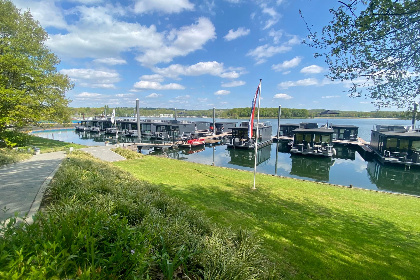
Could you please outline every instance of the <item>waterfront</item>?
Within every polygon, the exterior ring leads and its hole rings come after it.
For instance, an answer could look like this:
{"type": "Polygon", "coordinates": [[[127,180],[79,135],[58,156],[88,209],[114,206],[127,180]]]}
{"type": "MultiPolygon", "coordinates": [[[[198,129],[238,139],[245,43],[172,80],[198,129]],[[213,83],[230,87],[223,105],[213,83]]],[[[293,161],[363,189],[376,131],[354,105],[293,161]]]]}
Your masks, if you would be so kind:
{"type": "MultiPolygon", "coordinates": [[[[368,162],[363,159],[356,150],[337,147],[337,155],[331,159],[324,159],[309,157],[292,156],[281,151],[277,152],[277,144],[275,143],[259,150],[257,171],[263,173],[330,183],[334,184],[364,188],[368,189],[410,194],[415,195],[420,195],[420,171],[416,169],[407,170],[403,167],[383,166],[375,161],[368,162]]],[[[223,144],[199,150],[169,150],[164,152],[168,157],[205,164],[253,171],[254,157],[253,151],[228,149],[223,144]]],[[[410,125],[409,120],[363,119],[325,119],[285,120],[281,119],[281,123],[316,122],[321,125],[326,123],[341,124],[350,124],[359,126],[359,136],[365,140],[370,142],[370,130],[377,124],[395,124],[410,125]]],[[[104,141],[117,142],[133,141],[132,139],[118,138],[109,138],[102,135],[85,133],[77,133],[71,129],[61,131],[47,131],[34,134],[43,137],[58,140],[88,145],[104,145],[104,141]]],[[[273,135],[277,130],[277,120],[271,120],[273,127],[273,135]]],[[[152,152],[147,150],[142,153],[152,152]]],[[[211,119],[203,119],[209,121],[211,119]]]]}

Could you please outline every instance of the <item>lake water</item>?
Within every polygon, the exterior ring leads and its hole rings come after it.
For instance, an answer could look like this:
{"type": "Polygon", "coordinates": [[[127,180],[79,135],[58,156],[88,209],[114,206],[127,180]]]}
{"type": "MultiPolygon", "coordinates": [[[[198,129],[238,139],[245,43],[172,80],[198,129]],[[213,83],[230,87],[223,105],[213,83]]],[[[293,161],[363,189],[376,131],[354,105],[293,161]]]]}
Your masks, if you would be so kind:
{"type": "MultiPolygon", "coordinates": [[[[374,161],[365,161],[356,150],[343,147],[336,147],[337,155],[330,159],[309,157],[293,156],[289,153],[282,152],[281,146],[275,143],[259,150],[257,160],[257,172],[335,184],[384,191],[420,195],[420,170],[413,168],[409,170],[402,167],[384,166],[374,161]]],[[[187,161],[252,171],[254,164],[254,151],[227,149],[225,145],[219,145],[199,150],[170,150],[165,152],[168,157],[187,161]]],[[[303,119],[281,120],[282,123],[317,122],[320,126],[327,123],[354,125],[359,126],[359,137],[370,142],[370,131],[376,124],[389,125],[411,125],[410,120],[364,119],[333,119],[303,119]]],[[[129,142],[133,140],[121,138],[117,139],[88,133],[77,133],[73,130],[34,132],[38,136],[58,140],[88,145],[104,145],[104,141],[117,142],[129,142]]],[[[274,135],[277,131],[277,119],[265,120],[272,122],[274,135]]],[[[211,122],[211,119],[187,119],[195,121],[203,120],[211,122]]],[[[233,121],[227,120],[217,119],[217,121],[233,121]]],[[[153,151],[142,151],[148,153],[153,151]]]]}

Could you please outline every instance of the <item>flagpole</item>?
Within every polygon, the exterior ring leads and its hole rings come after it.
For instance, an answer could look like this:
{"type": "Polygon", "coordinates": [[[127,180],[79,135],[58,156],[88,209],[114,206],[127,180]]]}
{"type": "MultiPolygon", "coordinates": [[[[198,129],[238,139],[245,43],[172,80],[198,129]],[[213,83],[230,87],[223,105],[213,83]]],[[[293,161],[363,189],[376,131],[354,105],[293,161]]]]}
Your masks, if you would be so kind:
{"type": "Polygon", "coordinates": [[[257,120],[256,133],[256,137],[254,145],[254,177],[253,188],[251,189],[256,189],[256,169],[257,163],[258,147],[259,129],[259,117],[260,103],[261,91],[261,87],[262,79],[260,79],[259,88],[258,105],[257,120]]]}

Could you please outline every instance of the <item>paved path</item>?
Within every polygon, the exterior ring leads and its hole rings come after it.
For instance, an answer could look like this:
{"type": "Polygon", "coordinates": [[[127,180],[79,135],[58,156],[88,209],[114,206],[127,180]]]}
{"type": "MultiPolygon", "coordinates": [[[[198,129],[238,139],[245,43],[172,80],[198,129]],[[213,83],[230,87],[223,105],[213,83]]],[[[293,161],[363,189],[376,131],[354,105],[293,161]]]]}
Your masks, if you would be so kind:
{"type": "MultiPolygon", "coordinates": [[[[14,216],[15,212],[19,212],[19,217],[28,216],[27,222],[32,222],[32,216],[38,211],[45,191],[49,183],[63,160],[66,156],[64,152],[55,152],[35,155],[31,159],[21,162],[0,167],[0,222],[14,216]],[[2,211],[6,207],[7,211],[2,211]]],[[[115,161],[124,160],[125,158],[109,150],[117,146],[109,145],[111,146],[97,146],[80,149],[89,153],[95,157],[105,161],[111,162],[115,161]]]]}
{"type": "Polygon", "coordinates": [[[91,154],[95,157],[102,160],[110,162],[125,160],[125,158],[120,155],[115,153],[116,152],[111,151],[111,149],[117,147],[117,145],[111,145],[107,146],[96,146],[87,148],[83,148],[79,150],[87,152],[91,154]]]}
{"type": "Polygon", "coordinates": [[[21,162],[4,166],[0,168],[0,221],[5,220],[13,216],[15,212],[19,212],[19,216],[29,216],[28,222],[32,222],[31,218],[38,210],[45,190],[65,156],[65,152],[53,152],[44,154],[34,155],[31,159],[21,162]],[[4,207],[8,208],[7,212],[3,212],[4,207]]]}

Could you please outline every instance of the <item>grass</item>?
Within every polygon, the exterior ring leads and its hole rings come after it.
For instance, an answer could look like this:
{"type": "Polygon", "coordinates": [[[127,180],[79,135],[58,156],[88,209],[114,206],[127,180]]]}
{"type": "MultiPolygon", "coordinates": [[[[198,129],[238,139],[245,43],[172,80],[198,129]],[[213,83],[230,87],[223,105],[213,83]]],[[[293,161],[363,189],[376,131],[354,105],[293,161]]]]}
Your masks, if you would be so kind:
{"type": "Polygon", "coordinates": [[[81,152],[74,152],[64,162],[56,174],[43,202],[43,211],[37,215],[33,224],[16,224],[13,219],[0,230],[0,279],[239,279],[269,279],[273,276],[270,264],[259,249],[260,241],[249,231],[238,229],[234,230],[217,226],[212,223],[200,213],[179,200],[166,195],[156,185],[137,180],[131,175],[108,163],[96,160],[81,152]]]}
{"type": "Polygon", "coordinates": [[[86,147],[85,145],[64,142],[62,141],[49,139],[36,136],[32,135],[29,135],[29,142],[28,140],[27,146],[32,147],[36,147],[40,148],[41,153],[46,153],[60,151],[68,151],[71,146],[75,149],[86,147]]]}
{"type": "Polygon", "coordinates": [[[288,178],[281,178],[261,174],[257,174],[257,190],[252,190],[253,174],[249,172],[209,166],[174,160],[149,156],[145,156],[141,159],[116,162],[115,165],[129,172],[139,179],[159,185],[166,194],[180,199],[192,207],[204,212],[208,218],[222,226],[236,229],[241,228],[256,231],[258,236],[263,239],[263,250],[273,263],[279,273],[277,276],[291,279],[417,279],[420,268],[420,198],[381,193],[357,189],[350,189],[288,178]]]}
{"type": "Polygon", "coordinates": [[[17,142],[17,144],[14,149],[8,148],[0,148],[0,166],[8,164],[14,163],[28,159],[32,156],[34,147],[40,148],[41,153],[46,153],[58,151],[68,151],[71,146],[75,149],[86,147],[83,145],[68,143],[56,140],[48,139],[32,135],[28,135],[24,133],[13,133],[13,140],[17,142]]]}

